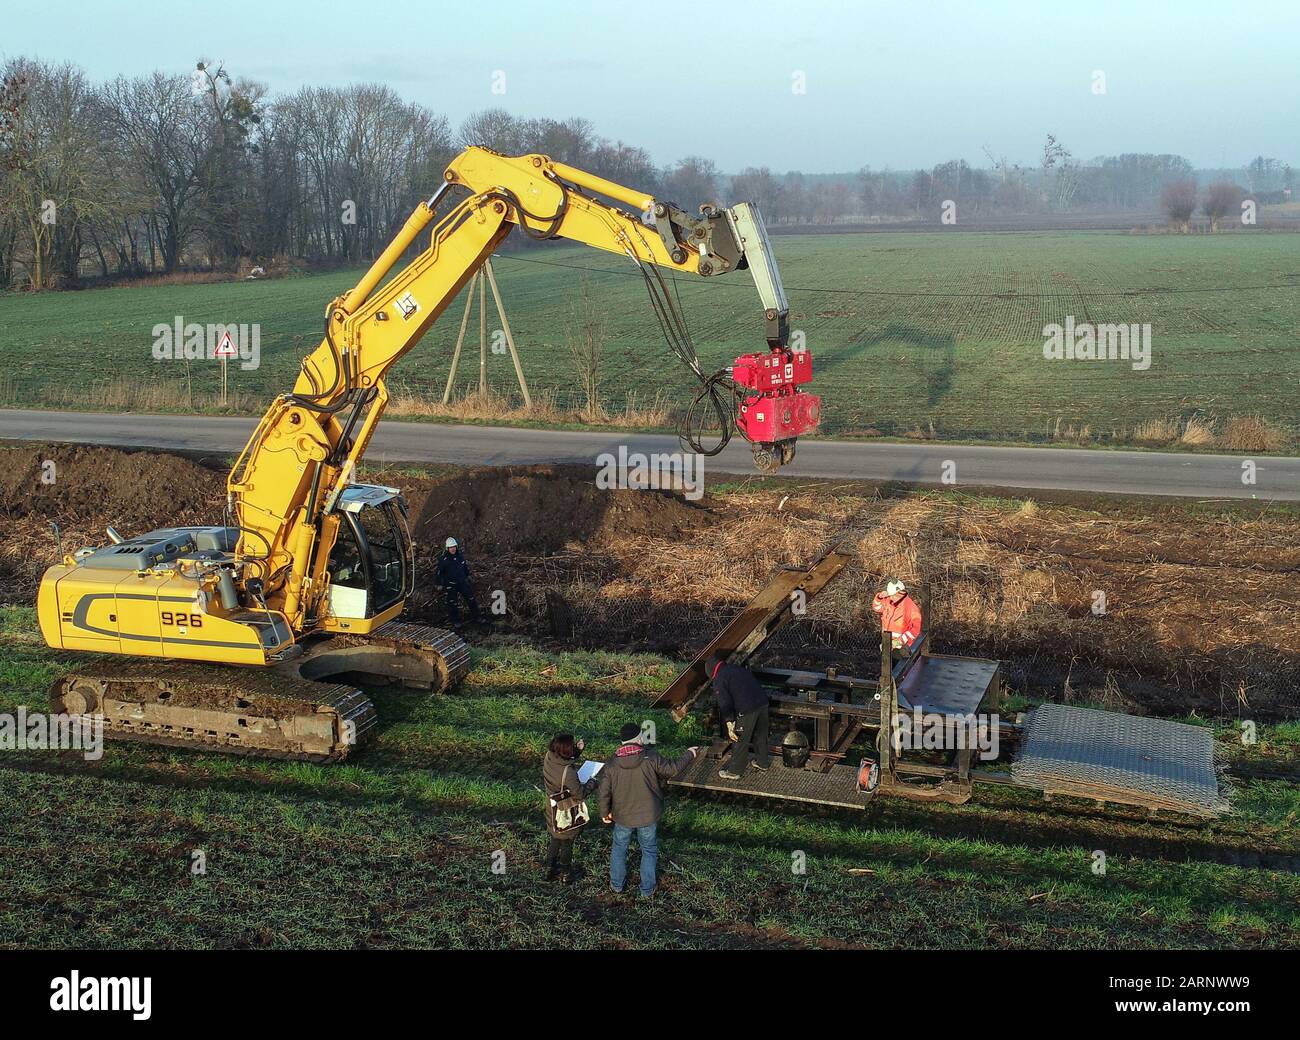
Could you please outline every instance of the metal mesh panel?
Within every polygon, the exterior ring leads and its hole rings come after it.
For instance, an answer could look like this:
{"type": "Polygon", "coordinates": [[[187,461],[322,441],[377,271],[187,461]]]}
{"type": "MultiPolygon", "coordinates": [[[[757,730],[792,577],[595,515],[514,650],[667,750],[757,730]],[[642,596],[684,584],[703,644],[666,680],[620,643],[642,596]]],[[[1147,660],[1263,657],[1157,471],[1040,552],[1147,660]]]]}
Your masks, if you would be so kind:
{"type": "Polygon", "coordinates": [[[1212,734],[1206,729],[1185,724],[1063,705],[1043,704],[1029,715],[1026,737],[1011,771],[1016,778],[1050,793],[1102,799],[1202,815],[1215,815],[1227,811],[1228,803],[1220,794],[1214,763],[1212,734]]]}

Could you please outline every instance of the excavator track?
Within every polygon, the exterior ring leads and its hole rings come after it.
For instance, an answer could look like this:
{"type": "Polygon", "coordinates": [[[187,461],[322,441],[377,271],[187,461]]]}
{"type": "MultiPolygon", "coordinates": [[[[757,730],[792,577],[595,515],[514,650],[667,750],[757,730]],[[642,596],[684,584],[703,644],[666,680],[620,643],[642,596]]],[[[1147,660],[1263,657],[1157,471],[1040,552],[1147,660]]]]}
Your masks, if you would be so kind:
{"type": "Polygon", "coordinates": [[[390,621],[371,633],[360,635],[336,635],[308,644],[301,656],[284,664],[280,670],[302,678],[320,681],[344,680],[362,683],[396,683],[415,690],[439,693],[454,685],[468,672],[470,665],[469,646],[456,634],[449,630],[400,621],[390,621]]]}
{"type": "Polygon", "coordinates": [[[90,721],[102,715],[105,737],[237,754],[324,763],[344,760],[375,728],[379,719],[370,698],[351,685],[313,682],[265,669],[189,663],[108,658],[88,669],[64,675],[52,685],[50,694],[52,710],[90,721]]]}
{"type": "Polygon", "coordinates": [[[439,681],[432,686],[433,692],[440,692],[453,686],[470,670],[470,654],[468,645],[457,633],[444,629],[399,621],[390,621],[367,638],[370,643],[387,646],[399,651],[413,652],[432,659],[439,681]]]}

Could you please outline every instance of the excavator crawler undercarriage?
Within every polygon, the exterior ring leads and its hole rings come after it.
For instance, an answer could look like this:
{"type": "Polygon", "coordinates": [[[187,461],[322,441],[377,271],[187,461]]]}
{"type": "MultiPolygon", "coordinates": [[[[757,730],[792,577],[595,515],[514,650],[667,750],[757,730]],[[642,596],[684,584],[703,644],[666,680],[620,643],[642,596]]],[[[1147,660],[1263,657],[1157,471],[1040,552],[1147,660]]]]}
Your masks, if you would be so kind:
{"type": "Polygon", "coordinates": [[[100,715],[105,737],[255,756],[323,762],[342,761],[374,732],[379,718],[371,701],[356,684],[398,683],[409,688],[438,693],[456,682],[469,668],[469,648],[454,632],[392,621],[368,637],[343,637],[316,642],[295,658],[270,669],[107,656],[90,668],[63,676],[51,686],[52,709],[93,724],[100,715]]]}

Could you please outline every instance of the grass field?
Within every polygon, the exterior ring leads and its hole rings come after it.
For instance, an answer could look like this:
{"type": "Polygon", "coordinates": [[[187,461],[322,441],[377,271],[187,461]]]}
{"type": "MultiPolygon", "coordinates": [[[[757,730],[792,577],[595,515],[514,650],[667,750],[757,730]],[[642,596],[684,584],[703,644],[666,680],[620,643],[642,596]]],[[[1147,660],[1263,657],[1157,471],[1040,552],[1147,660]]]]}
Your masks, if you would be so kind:
{"type": "MultiPolygon", "coordinates": [[[[825,432],[903,434],[920,427],[946,437],[1040,439],[1087,427],[1087,439],[1126,439],[1142,421],[1201,415],[1221,420],[1256,414],[1294,435],[1300,398],[1300,236],[1292,234],[1144,235],[1109,232],[907,233],[779,236],[773,240],[792,304],[791,326],[804,331],[815,358],[815,389],[824,396],[825,432]],[[1153,363],[1144,372],[1126,363],[1043,359],[1043,327],[1072,315],[1077,323],[1151,323],[1153,363]]],[[[261,323],[262,365],[254,372],[231,371],[241,410],[260,411],[269,397],[289,386],[302,356],[318,343],[324,305],[354,282],[355,271],[261,282],[106,289],[0,298],[0,404],[87,407],[186,407],[179,391],[188,383],[199,398],[220,385],[217,363],[154,362],[151,328],[181,316],[188,322],[261,323]]],[[[504,255],[494,264],[531,387],[569,405],[573,371],[564,346],[576,299],[584,291],[600,302],[608,326],[603,388],[608,405],[620,411],[630,390],[647,400],[662,388],[680,405],[692,391],[692,377],[667,353],[650,313],[641,280],[624,260],[576,246],[504,255]]],[[[701,357],[709,370],[762,345],[756,293],[744,272],[725,278],[676,282],[701,357]]],[[[440,396],[463,307],[459,301],[394,373],[394,389],[403,394],[440,396]]],[[[509,357],[488,354],[491,385],[509,393],[514,379],[509,357]]],[[[462,378],[477,382],[477,317],[462,378]]]]}
{"type": "MultiPolygon", "coordinates": [[[[605,756],[622,721],[654,718],[664,751],[677,752],[702,737],[692,719],[680,726],[644,705],[676,668],[664,658],[587,653],[553,655],[500,643],[475,650],[474,670],[453,696],[411,699],[378,690],[374,695],[384,722],[379,737],[348,766],[320,767],[112,744],[97,763],[70,752],[3,751],[0,862],[7,897],[0,902],[0,947],[141,947],[776,947],[780,946],[1144,948],[1300,945],[1300,808],[1294,783],[1237,780],[1236,816],[1207,825],[1153,823],[1140,814],[1042,802],[1008,789],[959,808],[882,801],[862,815],[672,795],[661,840],[662,896],[649,906],[607,893],[603,873],[609,838],[598,826],[582,837],[578,857],[592,873],[569,890],[545,885],[537,875],[542,839],[538,758],[553,731],[584,734],[593,757],[605,756]],[[1095,849],[1108,852],[1104,877],[1090,870],[1095,849]],[[190,873],[195,849],[206,856],[206,874],[190,873]],[[806,854],[806,873],[791,871],[796,852],[806,854]],[[491,871],[496,851],[504,852],[505,873],[491,871]]],[[[30,608],[0,608],[0,711],[44,707],[42,689],[70,660],[41,645],[30,608]]],[[[1295,760],[1300,732],[1288,723],[1263,732],[1261,751],[1295,760]]]]}

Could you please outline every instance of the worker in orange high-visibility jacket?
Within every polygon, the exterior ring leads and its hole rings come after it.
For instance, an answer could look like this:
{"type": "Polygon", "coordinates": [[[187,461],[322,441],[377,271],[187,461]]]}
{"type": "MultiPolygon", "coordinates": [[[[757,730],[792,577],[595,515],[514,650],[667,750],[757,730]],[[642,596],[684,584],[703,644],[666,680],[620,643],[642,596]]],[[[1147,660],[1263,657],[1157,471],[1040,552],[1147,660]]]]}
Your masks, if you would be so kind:
{"type": "Polygon", "coordinates": [[[890,580],[885,590],[875,596],[872,607],[881,617],[882,630],[891,633],[892,648],[898,657],[911,654],[922,630],[922,614],[920,608],[910,596],[901,580],[890,580]]]}

